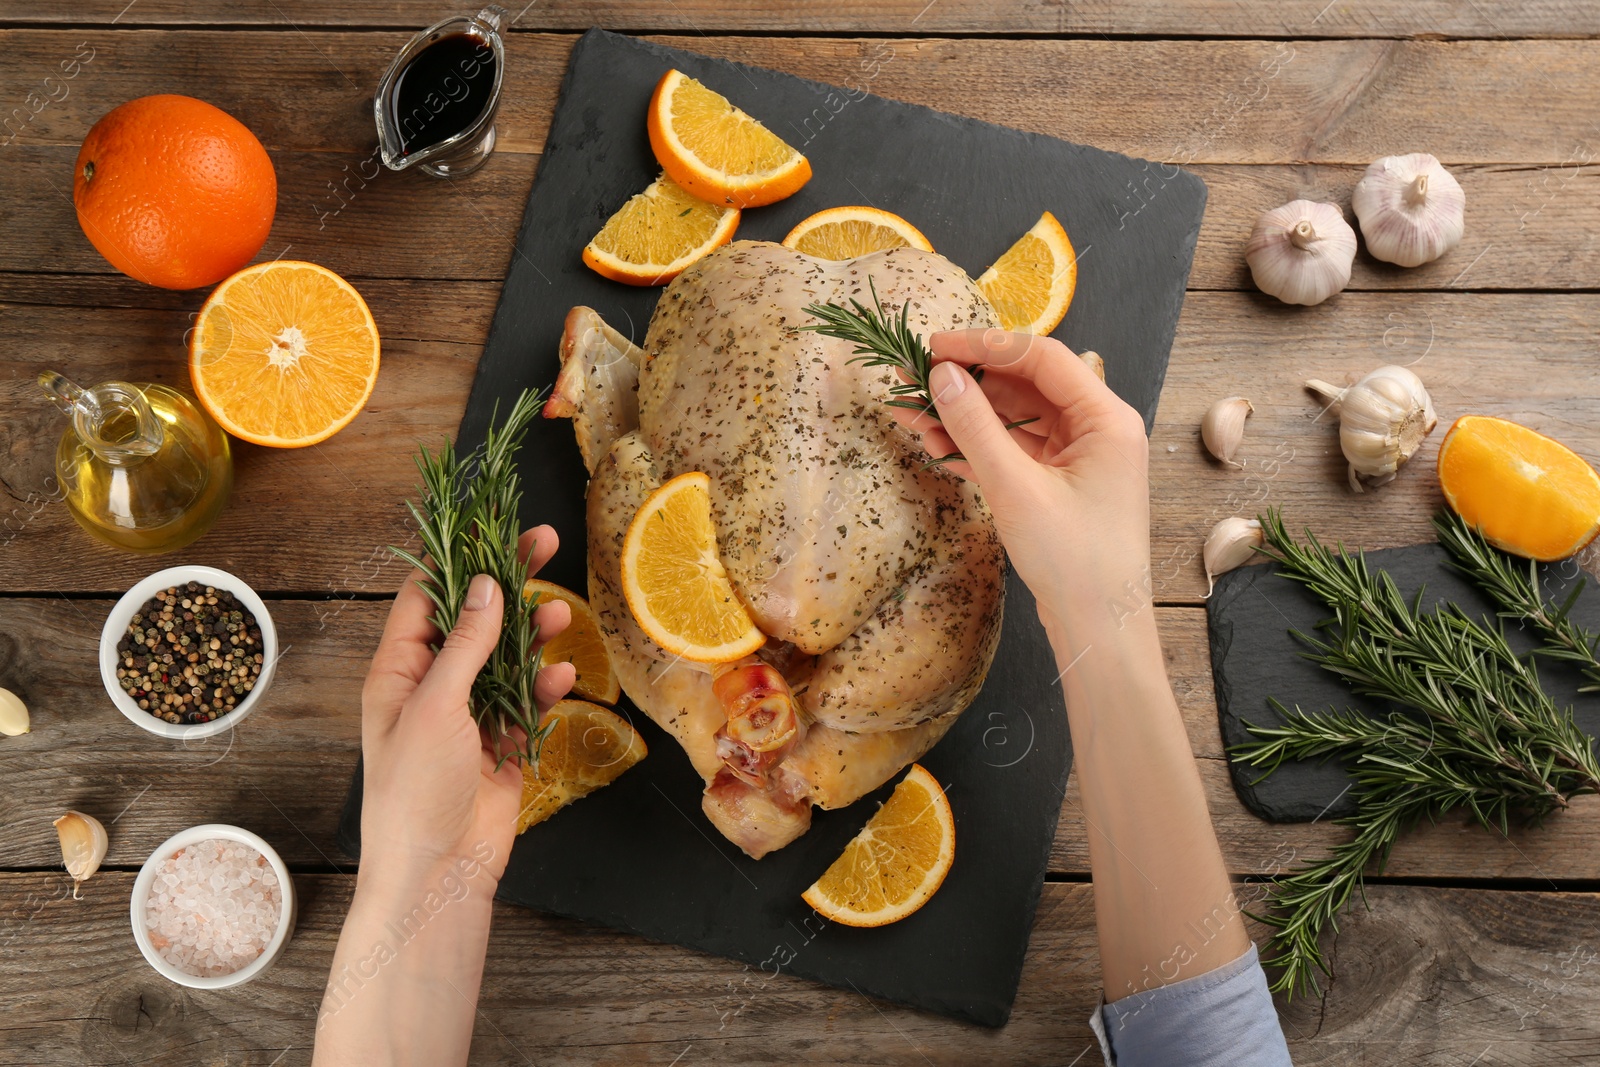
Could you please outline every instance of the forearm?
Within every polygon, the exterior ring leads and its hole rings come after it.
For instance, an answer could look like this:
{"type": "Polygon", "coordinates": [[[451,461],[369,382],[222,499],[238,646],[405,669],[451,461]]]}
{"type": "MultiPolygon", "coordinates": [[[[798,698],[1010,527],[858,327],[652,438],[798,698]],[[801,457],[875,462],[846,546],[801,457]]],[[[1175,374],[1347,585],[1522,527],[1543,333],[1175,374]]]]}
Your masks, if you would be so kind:
{"type": "Polygon", "coordinates": [[[1249,944],[1215,836],[1196,764],[1166,674],[1151,607],[1130,614],[1080,609],[1065,626],[1042,610],[1060,666],[1090,852],[1104,985],[1109,1001],[1207,971],[1240,957],[1249,944]]]}
{"type": "Polygon", "coordinates": [[[319,1018],[314,1064],[319,1066],[418,1064],[440,1067],[467,1062],[490,925],[495,879],[476,859],[469,857],[416,872],[377,856],[362,865],[354,898],[340,936],[319,1018]]]}

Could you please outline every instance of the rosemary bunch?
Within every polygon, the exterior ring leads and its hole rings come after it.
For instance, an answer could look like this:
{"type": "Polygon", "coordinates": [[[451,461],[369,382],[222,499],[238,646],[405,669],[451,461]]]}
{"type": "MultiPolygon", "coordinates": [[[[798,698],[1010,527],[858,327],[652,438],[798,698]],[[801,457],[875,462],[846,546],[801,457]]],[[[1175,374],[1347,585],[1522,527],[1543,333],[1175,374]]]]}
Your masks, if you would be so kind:
{"type": "Polygon", "coordinates": [[[1600,691],[1600,635],[1587,632],[1569,615],[1584,586],[1579,581],[1562,604],[1547,602],[1542,594],[1537,561],[1519,559],[1497,549],[1456,513],[1443,509],[1433,520],[1440,542],[1452,558],[1452,565],[1494,601],[1502,616],[1527,623],[1541,640],[1538,653],[1548,658],[1576,663],[1591,684],[1582,687],[1581,692],[1600,691]]]}
{"type": "Polygon", "coordinates": [[[1247,726],[1258,740],[1233,747],[1233,757],[1270,775],[1286,759],[1340,757],[1350,762],[1356,813],[1336,821],[1354,830],[1352,839],[1274,881],[1268,914],[1254,916],[1274,930],[1268,946],[1269,961],[1282,969],[1272,988],[1297,992],[1317,989],[1315,971],[1329,972],[1318,941],[1324,928],[1333,928],[1370,863],[1380,872],[1396,839],[1419,820],[1465,808],[1482,826],[1507,832],[1513,814],[1537,818],[1566,806],[1570,796],[1600,791],[1600,771],[1589,740],[1543,690],[1532,663],[1517,656],[1500,631],[1468,616],[1454,604],[1424,612],[1421,594],[1408,603],[1387,573],[1370,571],[1362,555],[1324,546],[1311,535],[1303,546],[1289,536],[1276,509],[1261,518],[1267,554],[1280,564],[1280,574],[1305,586],[1334,612],[1316,637],[1294,631],[1312,661],[1345,679],[1355,692],[1396,708],[1383,718],[1333,709],[1314,713],[1275,705],[1284,721],[1280,727],[1247,726]]]}
{"type": "Polygon", "coordinates": [[[418,584],[436,607],[430,619],[443,635],[452,631],[461,613],[472,577],[483,572],[494,578],[502,590],[504,615],[497,645],[472,685],[468,706],[503,762],[514,755],[532,761],[536,742],[541,739],[534,688],[541,659],[539,651],[530,651],[538,633],[533,618],[538,599],[521,596],[527,568],[518,556],[520,487],[515,458],[530,422],[540,409],[544,392],[524,391],[498,423],[498,406],[483,444],[464,458],[450,445],[433,452],[421,446],[415,459],[421,478],[421,502],[407,502],[425,553],[421,557],[397,546],[389,551],[423,572],[418,584]],[[512,728],[521,728],[527,740],[519,746],[512,728]]]}

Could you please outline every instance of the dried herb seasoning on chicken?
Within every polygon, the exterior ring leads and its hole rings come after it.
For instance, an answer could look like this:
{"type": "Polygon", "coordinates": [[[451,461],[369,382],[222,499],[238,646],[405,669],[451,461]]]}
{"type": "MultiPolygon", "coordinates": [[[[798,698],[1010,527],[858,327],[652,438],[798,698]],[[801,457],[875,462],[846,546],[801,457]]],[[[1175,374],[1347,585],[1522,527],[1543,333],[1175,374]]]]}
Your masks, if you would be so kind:
{"type": "Polygon", "coordinates": [[[917,436],[894,422],[889,405],[906,395],[892,367],[857,358],[852,343],[805,328],[813,303],[893,309],[894,322],[913,338],[952,328],[997,326],[996,312],[963,270],[938,255],[905,246],[844,261],[825,261],[767,242],[734,242],[690,266],[663,291],[641,350],[582,307],[568,318],[561,374],[546,414],[570,417],[591,477],[588,493],[589,595],[622,686],[644,712],[675,737],[706,784],[702,807],[718,830],[756,858],[789,843],[809,828],[812,807],[842,808],[878,786],[933,747],[977,694],[997,648],[1002,610],[1004,557],[989,510],[972,486],[928,464],[917,436]],[[703,562],[708,589],[726,582],[742,609],[767,640],[755,653],[730,662],[691,663],[647,637],[623,593],[623,543],[647,499],[677,480],[680,489],[706,492],[713,534],[703,562]]]}

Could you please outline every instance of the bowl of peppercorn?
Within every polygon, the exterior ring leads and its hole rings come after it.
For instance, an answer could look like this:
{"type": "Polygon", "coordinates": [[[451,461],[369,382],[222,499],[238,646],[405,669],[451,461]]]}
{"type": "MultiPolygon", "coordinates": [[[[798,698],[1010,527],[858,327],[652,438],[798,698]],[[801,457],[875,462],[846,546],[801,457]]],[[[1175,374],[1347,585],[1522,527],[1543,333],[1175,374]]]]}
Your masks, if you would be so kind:
{"type": "Polygon", "coordinates": [[[155,572],[132,587],[113,607],[102,630],[99,653],[101,673],[106,690],[120,711],[138,726],[161,736],[180,739],[209,737],[234,727],[255,709],[271,682],[278,653],[277,635],[265,604],[245,582],[222,570],[200,566],[179,566],[155,572]]]}

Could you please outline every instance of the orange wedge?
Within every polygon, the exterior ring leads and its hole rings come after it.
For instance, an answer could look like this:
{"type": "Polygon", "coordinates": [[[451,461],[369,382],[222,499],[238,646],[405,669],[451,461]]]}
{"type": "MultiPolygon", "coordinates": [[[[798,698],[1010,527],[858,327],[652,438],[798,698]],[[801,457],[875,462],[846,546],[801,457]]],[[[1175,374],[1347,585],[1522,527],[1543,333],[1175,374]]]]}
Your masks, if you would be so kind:
{"type": "Polygon", "coordinates": [[[826,918],[849,926],[874,927],[901,920],[921,908],[943,882],[954,860],[955,826],[948,801],[936,778],[916,763],[887,800],[822,876],[801,895],[805,902],[826,918]]]}
{"type": "Polygon", "coordinates": [[[1524,426],[1492,416],[1468,415],[1458,418],[1440,445],[1437,466],[1442,492],[1450,507],[1495,546],[1509,553],[1541,561],[1562,560],[1584,549],[1600,532],[1600,476],[1590,464],[1563,445],[1524,426]]]}
{"type": "Polygon", "coordinates": [[[927,238],[908,221],[895,214],[872,207],[847,206],[827,209],[816,213],[797,224],[781,242],[784,246],[821,259],[846,260],[895,247],[911,247],[930,252],[935,251],[927,238]]]}
{"type": "Polygon", "coordinates": [[[742,214],[737,208],[718,207],[691,195],[665,174],[618,210],[582,251],[583,262],[602,276],[626,284],[642,286],[663,285],[704,255],[731,240],[742,214]]]}
{"type": "Polygon", "coordinates": [[[692,661],[710,663],[730,662],[754,653],[766,640],[738,598],[719,558],[710,504],[709,477],[703,472],[688,472],[664,484],[649,497],[630,524],[624,540],[621,564],[623,591],[631,611],[643,631],[665,651],[692,661]]]}
{"type": "Polygon", "coordinates": [[[648,137],[657,161],[676,182],[695,195],[715,203],[744,208],[769,204],[790,196],[805,184],[812,174],[807,159],[721,95],[674,69],[663,75],[652,96],[647,119],[648,137]]]}
{"type": "Polygon", "coordinates": [[[1002,329],[1043,335],[1052,332],[1065,316],[1074,294],[1077,277],[1076,253],[1064,229],[1052,214],[1046,211],[1034,226],[977,279],[976,283],[998,313],[1002,329]]]}
{"type": "Polygon", "coordinates": [[[620,686],[602,639],[599,621],[586,599],[561,585],[537,579],[528,579],[523,586],[523,598],[538,596],[540,603],[557,600],[567,603],[571,612],[571,624],[556,637],[543,645],[543,663],[571,662],[576,670],[576,679],[570,692],[577,697],[609,705],[617,703],[620,693],[620,686]]]}
{"type": "Polygon", "coordinates": [[[609,710],[581,700],[562,700],[541,716],[541,724],[551,727],[539,746],[537,761],[522,765],[523,786],[521,810],[515,826],[518,834],[543,821],[568,804],[606,786],[648,754],[644,741],[628,722],[609,710]]]}
{"type": "Polygon", "coordinates": [[[327,439],[355,419],[373,390],[379,369],[380,341],[374,319],[358,292],[334,272],[308,262],[274,261],[249,266],[223,281],[199,311],[190,339],[190,374],[199,401],[226,431],[251,443],[284,448],[305,447],[327,439]]]}

